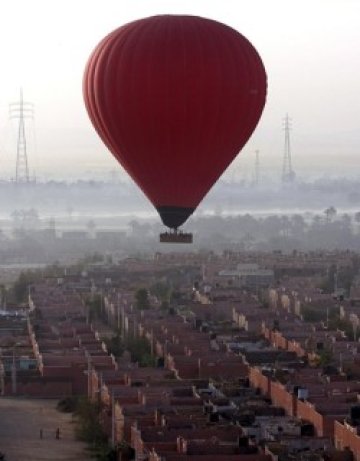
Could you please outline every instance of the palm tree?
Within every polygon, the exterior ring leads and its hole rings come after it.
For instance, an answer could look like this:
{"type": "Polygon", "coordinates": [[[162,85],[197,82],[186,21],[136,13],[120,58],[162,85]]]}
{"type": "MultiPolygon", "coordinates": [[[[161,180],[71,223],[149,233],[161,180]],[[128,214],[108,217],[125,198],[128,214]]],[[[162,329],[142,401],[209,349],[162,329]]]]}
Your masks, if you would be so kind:
{"type": "Polygon", "coordinates": [[[323,211],[326,216],[326,222],[329,223],[333,220],[337,213],[337,210],[332,206],[331,206],[323,211]]]}
{"type": "Polygon", "coordinates": [[[288,217],[289,216],[284,215],[280,217],[282,218],[281,219],[282,235],[286,238],[288,238],[290,234],[290,228],[291,230],[290,221],[288,217]]]}
{"type": "Polygon", "coordinates": [[[21,219],[20,221],[21,214],[19,210],[15,210],[11,213],[11,217],[13,221],[13,225],[15,229],[16,228],[20,227],[20,225],[21,219]]]}
{"type": "Polygon", "coordinates": [[[93,219],[91,219],[87,222],[86,227],[87,225],[87,229],[91,237],[94,237],[94,233],[96,228],[96,225],[93,219]]]}
{"type": "Polygon", "coordinates": [[[320,215],[317,215],[317,214],[313,217],[312,221],[312,225],[316,227],[320,225],[322,220],[320,215]]]}
{"type": "Polygon", "coordinates": [[[358,224],[357,228],[357,232],[359,235],[360,228],[359,230],[360,225],[359,227],[360,223],[360,212],[356,212],[354,216],[354,219],[357,224],[358,224]]]}
{"type": "Polygon", "coordinates": [[[291,222],[292,234],[297,237],[300,238],[304,235],[307,225],[302,215],[298,214],[296,214],[291,216],[291,222]]]}

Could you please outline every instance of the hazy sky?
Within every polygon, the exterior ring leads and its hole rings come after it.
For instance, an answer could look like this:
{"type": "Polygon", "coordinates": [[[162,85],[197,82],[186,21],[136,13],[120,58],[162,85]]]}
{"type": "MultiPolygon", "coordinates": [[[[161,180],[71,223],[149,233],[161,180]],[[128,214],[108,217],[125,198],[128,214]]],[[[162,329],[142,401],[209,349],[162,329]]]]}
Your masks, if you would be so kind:
{"type": "Polygon", "coordinates": [[[16,151],[15,125],[8,120],[8,104],[18,99],[19,89],[23,87],[25,99],[35,104],[35,122],[29,124],[29,156],[30,170],[43,178],[84,176],[103,177],[112,170],[122,171],[98,138],[86,114],[82,97],[82,76],[88,56],[99,41],[112,30],[132,20],[157,14],[193,14],[215,19],[230,25],[248,38],[260,53],[268,73],[268,99],[264,113],[255,133],[227,174],[233,176],[242,171],[250,176],[253,171],[254,150],[260,149],[262,171],[276,176],[281,173],[284,138],[282,119],[288,112],[293,121],[291,136],[294,168],[300,176],[312,173],[358,173],[360,149],[360,0],[181,0],[8,0],[1,3],[0,28],[0,179],[14,176],[16,151]]]}

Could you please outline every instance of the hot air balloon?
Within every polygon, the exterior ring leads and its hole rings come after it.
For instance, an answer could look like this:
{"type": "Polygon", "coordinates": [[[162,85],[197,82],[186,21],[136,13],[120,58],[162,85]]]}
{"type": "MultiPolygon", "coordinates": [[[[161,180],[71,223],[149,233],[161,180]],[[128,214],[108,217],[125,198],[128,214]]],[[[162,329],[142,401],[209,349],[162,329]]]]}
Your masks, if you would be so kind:
{"type": "Polygon", "coordinates": [[[247,142],[259,120],[265,104],[267,83],[264,66],[255,48],[243,35],[228,26],[213,20],[192,16],[161,15],[134,21],[114,30],[99,43],[88,60],[83,78],[83,92],[86,109],[97,132],[110,151],[129,174],[156,208],[164,224],[173,231],[162,234],[162,241],[191,241],[191,234],[181,234],[178,230],[193,212],[213,185],[247,142]]]}

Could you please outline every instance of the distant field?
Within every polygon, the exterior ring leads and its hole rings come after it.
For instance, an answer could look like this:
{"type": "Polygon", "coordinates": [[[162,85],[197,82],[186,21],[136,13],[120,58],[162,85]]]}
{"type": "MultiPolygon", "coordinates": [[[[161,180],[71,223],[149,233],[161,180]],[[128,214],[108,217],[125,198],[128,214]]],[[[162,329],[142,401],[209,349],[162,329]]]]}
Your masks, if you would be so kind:
{"type": "Polygon", "coordinates": [[[31,400],[0,397],[0,449],[6,456],[6,461],[90,461],[90,457],[85,451],[85,444],[75,440],[71,415],[61,413],[56,410],[57,401],[51,400],[31,400]],[[56,428],[60,428],[60,440],[55,439],[56,428]],[[43,429],[43,439],[40,438],[40,429],[43,429]]]}

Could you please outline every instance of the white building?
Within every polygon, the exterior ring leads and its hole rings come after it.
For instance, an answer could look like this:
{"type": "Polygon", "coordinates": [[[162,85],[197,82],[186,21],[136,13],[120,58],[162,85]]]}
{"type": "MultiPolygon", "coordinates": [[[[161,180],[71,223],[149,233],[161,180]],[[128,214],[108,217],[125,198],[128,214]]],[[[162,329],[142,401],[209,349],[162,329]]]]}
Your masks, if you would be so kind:
{"type": "Polygon", "coordinates": [[[218,275],[221,277],[226,277],[234,281],[234,285],[242,287],[264,287],[268,286],[273,283],[274,277],[274,271],[270,269],[260,269],[258,264],[249,263],[247,264],[238,264],[236,270],[224,270],[220,271],[218,275]]]}

